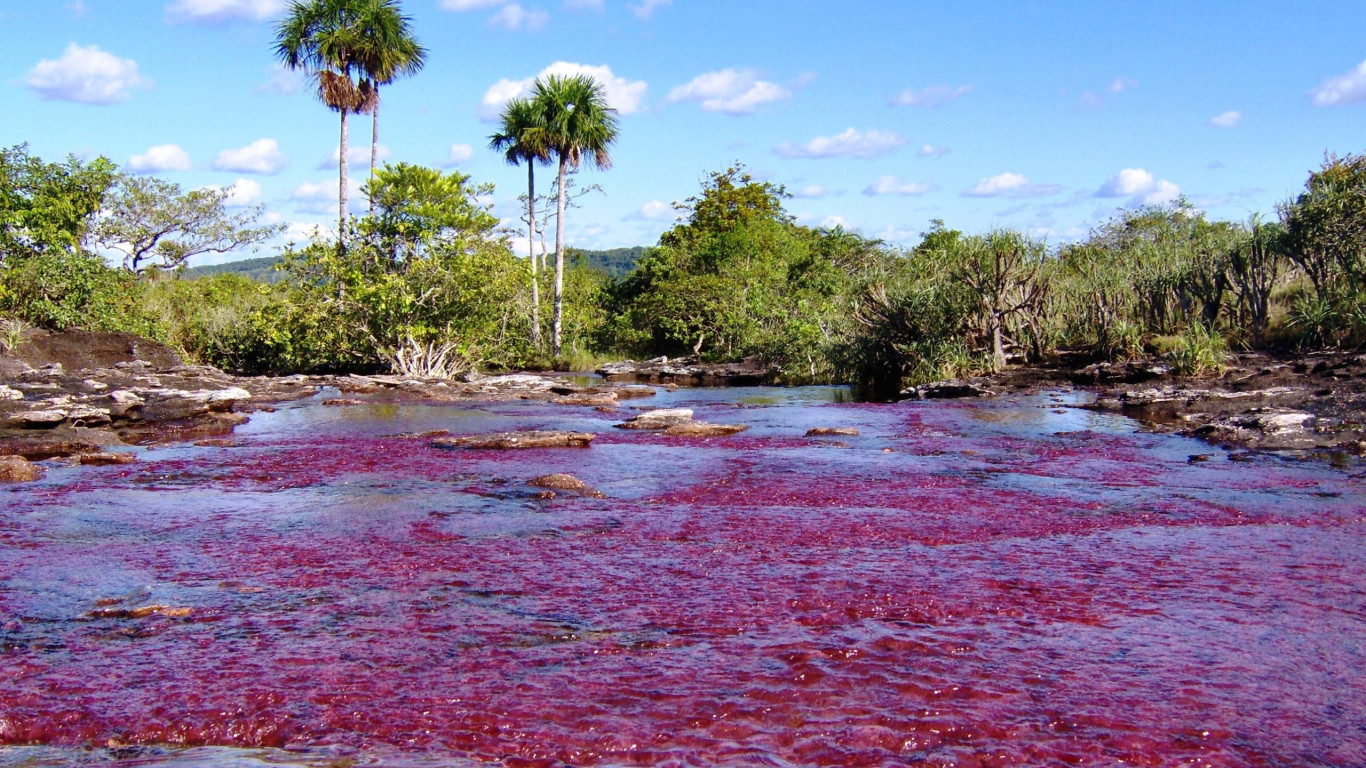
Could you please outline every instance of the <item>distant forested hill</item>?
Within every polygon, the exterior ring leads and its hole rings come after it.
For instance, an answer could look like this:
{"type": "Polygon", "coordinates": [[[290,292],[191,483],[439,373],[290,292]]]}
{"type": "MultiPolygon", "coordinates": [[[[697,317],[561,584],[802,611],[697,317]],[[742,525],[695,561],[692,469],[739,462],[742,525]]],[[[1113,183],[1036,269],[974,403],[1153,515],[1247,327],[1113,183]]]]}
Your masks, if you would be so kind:
{"type": "Polygon", "coordinates": [[[619,278],[631,272],[640,258],[644,255],[646,248],[642,246],[619,248],[607,250],[593,250],[567,249],[571,262],[599,270],[613,278],[619,278]]]}
{"type": "Polygon", "coordinates": [[[188,279],[192,279],[228,273],[240,275],[261,282],[273,283],[281,281],[284,277],[284,273],[273,269],[281,261],[279,256],[254,258],[207,266],[192,267],[185,270],[184,277],[188,279]]]}
{"type": "MultiPolygon", "coordinates": [[[[584,250],[569,248],[567,252],[571,263],[599,270],[613,278],[618,278],[629,273],[647,249],[642,246],[626,248],[619,248],[607,250],[584,250]]],[[[183,277],[190,279],[228,273],[241,275],[257,281],[272,283],[281,281],[285,274],[273,268],[280,262],[280,256],[255,258],[213,265],[188,268],[183,277]]],[[[553,262],[553,256],[547,261],[553,262]]]]}

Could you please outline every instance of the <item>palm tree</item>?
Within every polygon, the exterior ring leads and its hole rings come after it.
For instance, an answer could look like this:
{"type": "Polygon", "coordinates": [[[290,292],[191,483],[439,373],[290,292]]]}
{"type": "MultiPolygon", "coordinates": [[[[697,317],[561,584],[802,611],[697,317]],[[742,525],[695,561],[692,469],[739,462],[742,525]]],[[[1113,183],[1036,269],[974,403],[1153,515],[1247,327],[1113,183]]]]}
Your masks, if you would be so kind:
{"type": "MultiPolygon", "coordinates": [[[[427,51],[412,34],[410,17],[402,14],[397,0],[366,0],[360,10],[359,29],[361,49],[358,55],[358,63],[362,76],[362,83],[368,83],[372,98],[368,108],[373,115],[371,157],[371,177],[375,175],[378,158],[378,133],[379,87],[390,83],[402,76],[415,74],[425,66],[427,51]]],[[[371,200],[371,212],[375,208],[371,200]]]]}
{"type": "Polygon", "coordinates": [[[531,273],[532,295],[532,319],[531,342],[536,348],[540,348],[539,291],[538,265],[535,251],[536,225],[534,169],[536,163],[549,164],[550,150],[546,143],[544,116],[534,102],[526,99],[514,99],[507,104],[501,116],[500,131],[490,136],[490,149],[503,152],[505,161],[510,165],[519,165],[525,160],[528,168],[528,186],[527,207],[529,260],[531,273]]]}
{"type": "Polygon", "coordinates": [[[294,0],[285,16],[276,27],[276,56],[288,67],[305,71],[316,81],[320,100],[340,114],[339,179],[339,243],[344,243],[347,217],[347,186],[348,114],[367,111],[373,99],[373,86],[367,82],[357,83],[352,74],[362,72],[361,55],[365,49],[360,22],[363,16],[365,0],[294,0]]]}
{"type": "Polygon", "coordinates": [[[586,154],[598,169],[605,170],[612,166],[608,148],[618,136],[616,110],[607,105],[604,87],[588,75],[561,76],[549,74],[544,81],[539,79],[534,83],[532,99],[544,122],[546,137],[545,144],[558,159],[558,185],[553,333],[553,354],[560,355],[562,344],[564,245],[563,241],[566,200],[566,175],[570,167],[577,169],[586,154]]]}

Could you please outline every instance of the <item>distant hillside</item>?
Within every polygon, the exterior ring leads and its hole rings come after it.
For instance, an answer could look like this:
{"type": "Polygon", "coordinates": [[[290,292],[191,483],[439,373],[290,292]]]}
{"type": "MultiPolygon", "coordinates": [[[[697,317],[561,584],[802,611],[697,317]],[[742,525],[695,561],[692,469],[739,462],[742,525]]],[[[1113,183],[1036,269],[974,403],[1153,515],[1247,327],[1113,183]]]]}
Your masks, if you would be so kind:
{"type": "Polygon", "coordinates": [[[253,258],[214,265],[192,267],[185,270],[184,277],[188,279],[192,279],[222,274],[237,274],[257,281],[271,283],[280,282],[284,277],[284,273],[278,271],[273,268],[281,261],[279,256],[253,258]]]}
{"type": "Polygon", "coordinates": [[[571,262],[599,270],[613,278],[619,278],[631,272],[640,258],[644,255],[646,248],[642,246],[619,248],[607,250],[593,250],[567,249],[571,262]]]}
{"type": "MultiPolygon", "coordinates": [[[[569,248],[567,253],[571,263],[599,270],[613,278],[618,278],[629,273],[647,249],[642,246],[626,248],[619,248],[607,250],[584,250],[569,248]]],[[[222,274],[237,274],[260,282],[275,283],[284,279],[284,273],[273,269],[280,261],[280,256],[254,258],[214,265],[192,267],[185,270],[184,278],[191,279],[222,274]]],[[[553,263],[553,254],[548,261],[553,263]]]]}

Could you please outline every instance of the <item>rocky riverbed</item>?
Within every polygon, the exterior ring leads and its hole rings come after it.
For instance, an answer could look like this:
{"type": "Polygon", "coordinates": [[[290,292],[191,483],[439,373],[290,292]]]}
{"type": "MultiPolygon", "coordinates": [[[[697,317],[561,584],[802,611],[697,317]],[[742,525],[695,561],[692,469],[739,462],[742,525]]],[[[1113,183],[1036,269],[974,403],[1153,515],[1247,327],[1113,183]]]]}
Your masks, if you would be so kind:
{"type": "MultiPolygon", "coordinates": [[[[746,385],[771,381],[776,372],[756,361],[705,366],[692,359],[627,362],[603,366],[603,385],[587,386],[555,374],[472,375],[460,381],[425,380],[382,375],[255,377],[234,376],[212,367],[185,364],[170,348],[136,336],[72,331],[63,333],[34,332],[10,354],[0,355],[0,480],[23,481],[42,476],[42,469],[31,462],[55,459],[73,463],[110,464],[136,460],[127,446],[180,442],[221,443],[254,413],[333,388],[340,394],[323,402],[336,408],[379,402],[395,403],[534,400],[562,406],[590,406],[609,412],[621,410],[624,428],[656,429],[671,436],[722,436],[741,432],[746,425],[712,424],[673,414],[637,415],[622,408],[625,400],[654,396],[657,387],[746,385]]],[[[1178,377],[1159,361],[1015,368],[994,376],[933,383],[901,392],[902,399],[951,399],[1007,396],[1050,389],[1080,389],[1091,395],[1070,406],[1131,415],[1153,430],[1194,436],[1229,449],[1267,450],[1337,457],[1366,454],[1366,354],[1321,354],[1286,360],[1259,354],[1240,354],[1220,377],[1198,379],[1178,377]]]]}

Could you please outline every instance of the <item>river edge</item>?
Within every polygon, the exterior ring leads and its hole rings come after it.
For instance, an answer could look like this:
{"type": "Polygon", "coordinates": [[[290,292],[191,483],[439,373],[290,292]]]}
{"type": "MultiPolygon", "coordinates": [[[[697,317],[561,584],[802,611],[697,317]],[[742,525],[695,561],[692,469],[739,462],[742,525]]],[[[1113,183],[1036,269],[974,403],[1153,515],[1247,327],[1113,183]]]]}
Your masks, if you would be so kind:
{"type": "MultiPolygon", "coordinates": [[[[127,447],[191,442],[208,446],[231,444],[233,430],[257,413],[334,388],[340,395],[322,402],[337,407],[370,403],[408,404],[527,400],[629,413],[623,401],[653,396],[656,387],[751,385],[772,382],[775,372],[752,361],[711,366],[669,359],[613,364],[600,369],[601,383],[587,381],[584,374],[542,373],[472,374],[461,380],[430,380],[378,375],[236,376],[208,366],[187,365],[168,347],[133,335],[72,331],[31,334],[28,341],[0,359],[0,481],[28,481],[43,476],[35,462],[48,460],[95,465],[135,461],[127,447]]],[[[1085,395],[1076,406],[1135,418],[1148,430],[1200,438],[1238,457],[1249,452],[1272,452],[1291,458],[1319,459],[1343,466],[1359,463],[1366,452],[1366,354],[1326,353],[1280,358],[1261,353],[1235,355],[1219,377],[1178,377],[1159,359],[1097,364],[1066,360],[1047,366],[1016,366],[994,375],[938,382],[904,390],[896,400],[1012,397],[1065,389],[1085,395]]]]}

